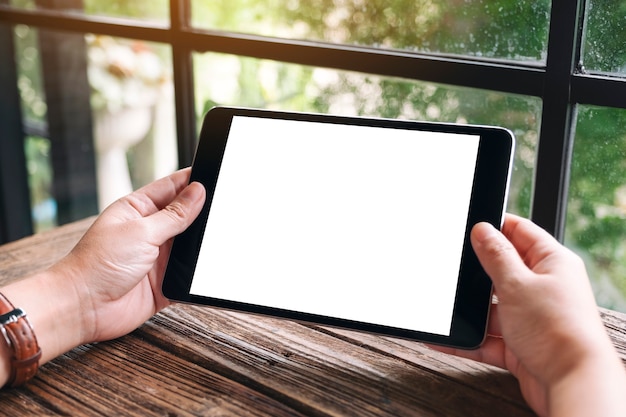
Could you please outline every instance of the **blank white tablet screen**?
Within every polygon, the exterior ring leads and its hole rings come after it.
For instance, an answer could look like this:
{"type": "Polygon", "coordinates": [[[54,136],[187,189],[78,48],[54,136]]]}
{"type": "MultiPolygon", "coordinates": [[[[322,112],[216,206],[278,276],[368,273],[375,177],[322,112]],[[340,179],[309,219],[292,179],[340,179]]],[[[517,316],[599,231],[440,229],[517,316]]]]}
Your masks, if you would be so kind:
{"type": "Polygon", "coordinates": [[[449,335],[479,142],[479,136],[236,116],[232,123],[191,288],[191,294],[438,334],[449,335]]]}

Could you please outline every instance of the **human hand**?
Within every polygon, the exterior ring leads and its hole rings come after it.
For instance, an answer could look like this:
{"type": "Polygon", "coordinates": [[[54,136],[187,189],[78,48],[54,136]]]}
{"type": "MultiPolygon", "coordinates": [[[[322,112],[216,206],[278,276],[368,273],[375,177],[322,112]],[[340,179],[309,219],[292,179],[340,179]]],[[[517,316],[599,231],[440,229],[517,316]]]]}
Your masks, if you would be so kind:
{"type": "Polygon", "coordinates": [[[471,239],[474,249],[486,272],[492,279],[498,302],[492,306],[487,339],[479,349],[472,351],[438,348],[439,350],[508,369],[519,381],[522,393],[529,404],[539,415],[608,415],[615,410],[606,409],[603,413],[601,406],[619,406],[624,411],[623,394],[615,394],[626,390],[624,371],[600,320],[583,262],[578,256],[561,245],[546,232],[527,220],[508,214],[501,233],[488,224],[477,224],[472,231],[471,239]],[[602,382],[611,379],[611,387],[602,382]],[[614,395],[606,402],[606,395],[614,395]]]}
{"type": "Polygon", "coordinates": [[[110,205],[98,218],[67,257],[51,268],[71,280],[74,292],[80,301],[79,312],[82,322],[82,344],[116,338],[133,330],[169,303],[161,294],[161,284],[167,263],[173,237],[186,229],[199,214],[205,199],[205,188],[197,182],[187,186],[191,170],[185,169],[150,184],[110,205]]]}

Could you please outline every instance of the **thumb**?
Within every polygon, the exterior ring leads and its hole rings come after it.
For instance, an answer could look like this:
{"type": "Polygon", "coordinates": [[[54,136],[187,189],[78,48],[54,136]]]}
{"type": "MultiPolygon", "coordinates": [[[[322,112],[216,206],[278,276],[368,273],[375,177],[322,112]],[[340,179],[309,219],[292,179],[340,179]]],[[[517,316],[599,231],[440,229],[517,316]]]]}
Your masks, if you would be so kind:
{"type": "Polygon", "coordinates": [[[206,192],[204,186],[197,182],[193,182],[185,188],[164,208],[146,218],[150,223],[150,227],[158,244],[162,244],[171,238],[181,233],[189,227],[199,214],[203,206],[206,196],[206,192]]]}
{"type": "Polygon", "coordinates": [[[481,264],[491,279],[500,297],[506,289],[519,281],[521,277],[525,275],[530,271],[522,259],[514,246],[506,237],[490,224],[486,223],[479,223],[472,228],[471,237],[471,242],[475,252],[481,264]]]}

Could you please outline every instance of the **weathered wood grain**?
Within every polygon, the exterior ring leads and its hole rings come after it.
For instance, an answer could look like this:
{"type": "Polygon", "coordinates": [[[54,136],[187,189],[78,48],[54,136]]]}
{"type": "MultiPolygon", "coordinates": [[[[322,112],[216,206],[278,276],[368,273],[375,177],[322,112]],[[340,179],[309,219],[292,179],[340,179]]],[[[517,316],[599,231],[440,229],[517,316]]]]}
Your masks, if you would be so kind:
{"type": "MultiPolygon", "coordinates": [[[[0,392],[0,415],[43,415],[212,416],[514,416],[533,416],[520,394],[516,380],[507,372],[485,365],[435,352],[416,342],[210,308],[179,304],[168,307],[131,334],[113,341],[77,348],[42,367],[37,377],[24,388],[0,392]]],[[[79,239],[94,219],[88,219],[0,247],[0,285],[26,276],[48,266],[66,254],[79,239]]],[[[626,315],[601,309],[604,322],[622,358],[626,361],[626,315]]]]}
{"type": "Polygon", "coordinates": [[[0,285],[4,285],[14,280],[22,278],[49,267],[68,253],[84,234],[89,226],[93,223],[94,218],[90,218],[73,223],[23,239],[0,246],[0,285]]]}

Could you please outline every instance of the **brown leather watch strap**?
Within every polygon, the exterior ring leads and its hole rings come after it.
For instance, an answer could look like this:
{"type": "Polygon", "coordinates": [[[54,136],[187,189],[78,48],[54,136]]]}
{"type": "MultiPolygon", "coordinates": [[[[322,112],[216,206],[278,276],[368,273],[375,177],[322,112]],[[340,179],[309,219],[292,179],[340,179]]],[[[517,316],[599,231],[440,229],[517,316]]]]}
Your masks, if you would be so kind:
{"type": "Polygon", "coordinates": [[[32,327],[23,310],[16,308],[0,293],[0,330],[12,353],[10,376],[6,386],[16,387],[25,383],[33,377],[37,372],[41,355],[41,350],[38,344],[32,327]]]}

